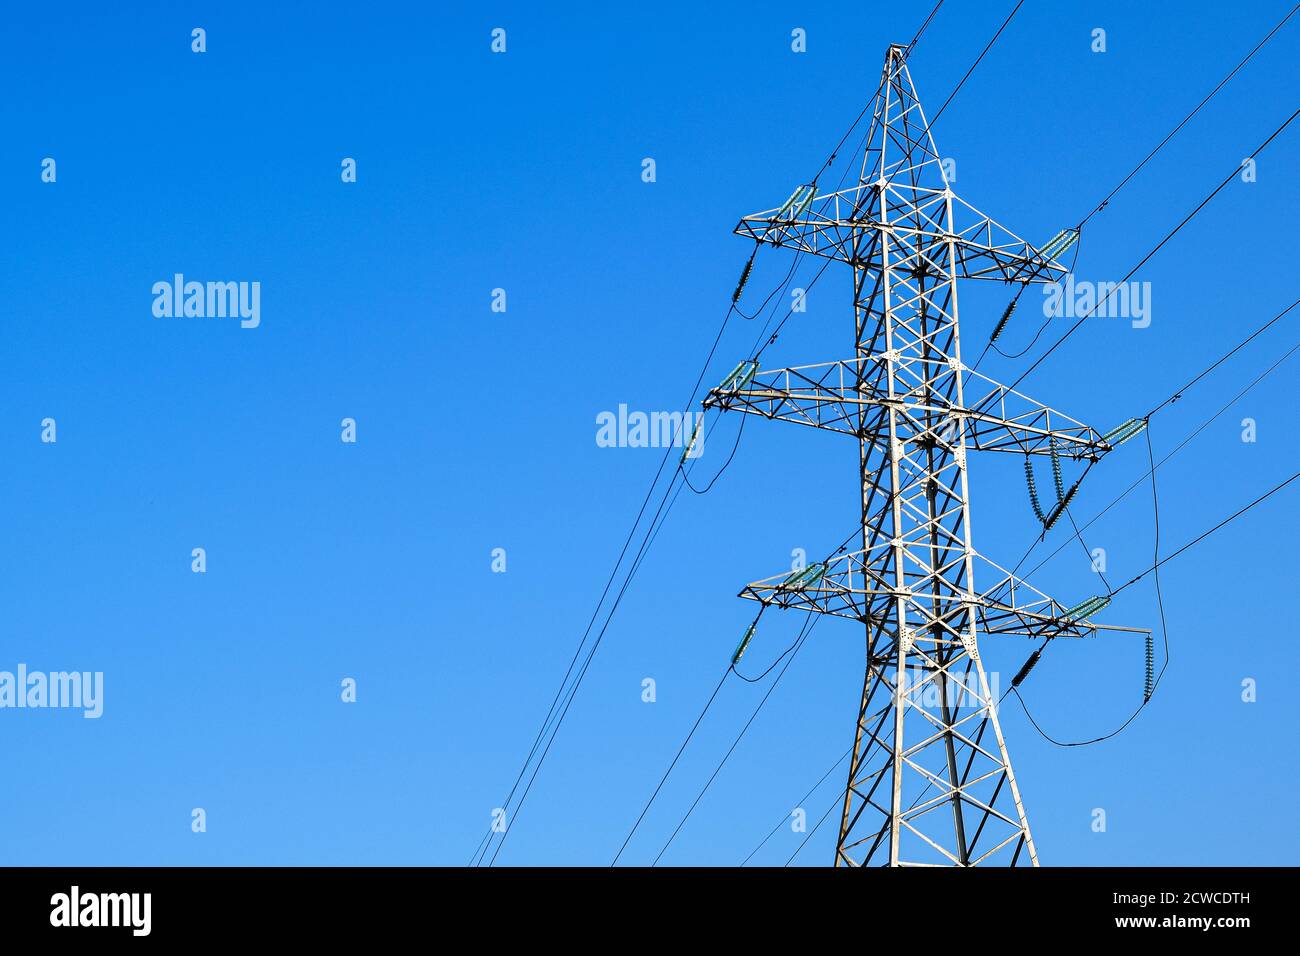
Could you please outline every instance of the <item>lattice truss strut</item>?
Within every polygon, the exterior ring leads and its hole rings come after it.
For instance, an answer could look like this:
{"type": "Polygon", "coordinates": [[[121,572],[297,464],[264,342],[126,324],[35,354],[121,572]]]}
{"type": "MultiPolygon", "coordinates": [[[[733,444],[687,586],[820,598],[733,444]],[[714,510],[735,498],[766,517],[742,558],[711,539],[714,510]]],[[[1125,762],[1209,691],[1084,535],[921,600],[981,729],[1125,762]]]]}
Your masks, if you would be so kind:
{"type": "Polygon", "coordinates": [[[704,405],[856,436],[860,447],[862,547],[804,573],[783,574],[745,587],[741,595],[767,606],[802,609],[862,621],[866,631],[865,674],[836,850],[836,865],[919,865],[1038,864],[1038,857],[998,720],[997,695],[980,660],[979,634],[1074,638],[1117,629],[1070,617],[1067,609],[977,554],[970,541],[967,451],[1009,452],[1094,463],[1112,447],[1095,430],[963,367],[959,353],[957,280],[994,279],[1019,283],[1056,281],[1068,272],[1061,264],[962,201],[951,190],[906,64],[904,47],[889,47],[858,181],[853,187],[822,196],[803,186],[784,206],[743,218],[735,231],[756,241],[842,261],[853,269],[856,351],[846,360],[736,376],[708,394],[704,405]]]}

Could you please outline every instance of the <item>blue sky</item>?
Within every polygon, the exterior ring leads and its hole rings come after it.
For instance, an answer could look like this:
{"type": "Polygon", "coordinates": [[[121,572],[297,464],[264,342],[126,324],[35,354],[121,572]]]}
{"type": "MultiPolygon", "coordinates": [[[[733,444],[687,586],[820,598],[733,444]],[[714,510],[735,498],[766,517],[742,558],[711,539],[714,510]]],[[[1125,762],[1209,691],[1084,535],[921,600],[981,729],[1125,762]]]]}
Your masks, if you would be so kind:
{"type": "MultiPolygon", "coordinates": [[[[609,409],[675,409],[692,383],[750,248],[730,232],[739,216],[777,205],[813,173],[876,87],[886,45],[911,39],[929,2],[893,5],[661,4],[618,11],[596,4],[542,12],[535,5],[137,4],[127,9],[15,8],[0,44],[6,148],[0,152],[5,331],[0,367],[5,547],[0,549],[1,669],[103,671],[104,716],[88,721],[72,710],[0,710],[8,785],[0,789],[2,864],[464,864],[510,785],[659,458],[657,450],[597,447],[595,415],[609,409]],[[151,285],[178,272],[195,279],[261,282],[261,323],[153,317],[151,285]],[[192,28],[207,29],[207,53],[190,52],[192,28]],[[490,53],[492,28],[507,30],[507,53],[490,53]],[[491,573],[491,549],[506,548],[508,572],[491,573]],[[342,158],[356,158],[358,182],[340,182],[342,158]],[[190,572],[194,547],[207,549],[207,573],[190,572]],[[807,30],[807,53],[790,51],[793,28],[807,30]],[[44,418],[57,420],[57,444],[40,441],[44,418]],[[357,421],[357,443],[339,440],[344,417],[357,421]],[[507,290],[507,312],[490,311],[493,288],[507,290]],[[207,833],[190,831],[194,807],[207,811],[207,833]],[[43,158],[57,160],[57,182],[41,182],[43,158]],[[357,680],[357,703],[339,700],[346,677],[357,680]],[[641,181],[643,158],[655,158],[657,182],[641,181]]],[[[1288,701],[1299,675],[1278,610],[1295,585],[1285,541],[1300,503],[1288,492],[1169,565],[1163,579],[1173,661],[1153,705],[1120,737],[1099,747],[1057,750],[1008,705],[1003,728],[1045,864],[1280,864],[1296,859],[1288,701]],[[1258,701],[1240,700],[1245,678],[1258,680],[1258,701]],[[1093,809],[1107,810],[1107,832],[1092,832],[1093,809]]],[[[607,864],[718,678],[754,608],[734,593],[789,566],[792,548],[829,552],[853,530],[855,448],[833,436],[754,421],[713,493],[679,501],[615,619],[499,863],[607,864]],[[657,681],[657,702],[641,702],[643,678],[657,681]]],[[[1078,221],[1285,13],[1286,3],[1057,4],[1029,1],[935,126],[941,152],[955,160],[960,195],[1034,242],[1078,221]],[[1090,52],[1093,28],[1107,30],[1107,52],[1090,52]]],[[[1288,129],[1259,160],[1257,182],[1234,182],[1136,276],[1152,286],[1152,325],[1091,320],[1021,386],[1029,395],[1100,427],[1144,412],[1295,297],[1293,253],[1280,234],[1296,211],[1296,130],[1288,129]]],[[[663,863],[738,864],[849,745],[860,678],[860,629],[821,623],[663,863]]],[[[1117,281],[1295,108],[1300,23],[1290,23],[1084,231],[1079,278],[1117,281]]],[[[1294,357],[1160,469],[1163,541],[1181,544],[1294,471],[1294,357]]],[[[1074,740],[1110,731],[1141,699],[1142,642],[1118,637],[1053,650],[1024,689],[1042,725],[1074,740]]],[[[766,688],[729,681],[623,860],[649,862],[766,688]]],[[[915,83],[932,111],[948,94],[1011,6],[948,0],[910,61],[915,83]]],[[[1297,341],[1294,316],[1265,334],[1152,423],[1157,455],[1168,450],[1297,341]]],[[[981,552],[1011,566],[1035,535],[1018,461],[973,466],[972,525],[981,552]]],[[[853,341],[847,276],[828,273],[764,364],[795,365],[846,357],[853,341]]],[[[1141,488],[1085,533],[1121,582],[1151,562],[1151,507],[1141,488]]],[[[1095,468],[1074,510],[1090,517],[1146,469],[1140,440],[1095,468]]],[[[1077,543],[1031,577],[1068,604],[1099,589],[1077,543]]],[[[962,289],[963,331],[981,342],[1005,304],[1004,291],[962,289]]],[[[1106,619],[1157,627],[1150,581],[1125,591],[1106,619]]],[[[783,649],[799,621],[770,615],[746,659],[757,667],[783,649]]],[[[732,325],[706,378],[717,381],[750,349],[753,326],[732,325]]],[[[990,668],[1013,673],[1029,649],[1018,639],[985,639],[990,668]]],[[[790,263],[782,251],[761,256],[747,295],[772,288],[790,263]]],[[[722,420],[698,469],[713,474],[739,423],[722,420]]],[[[753,862],[784,863],[801,839],[783,827],[753,862]]],[[[829,863],[834,835],[828,822],[794,862],[829,863]]],[[[833,801],[838,771],[807,805],[814,822],[833,801]]],[[[980,370],[1010,382],[1026,364],[997,359],[980,370]]]]}

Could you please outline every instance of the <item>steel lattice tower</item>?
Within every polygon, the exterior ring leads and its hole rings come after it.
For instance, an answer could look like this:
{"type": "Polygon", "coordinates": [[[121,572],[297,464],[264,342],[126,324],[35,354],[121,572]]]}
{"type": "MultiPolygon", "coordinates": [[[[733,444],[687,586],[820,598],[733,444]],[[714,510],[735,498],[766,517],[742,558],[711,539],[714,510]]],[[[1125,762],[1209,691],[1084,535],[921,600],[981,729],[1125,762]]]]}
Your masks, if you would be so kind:
{"type": "Polygon", "coordinates": [[[954,195],[906,66],[906,48],[894,44],[888,50],[857,185],[819,197],[814,186],[801,186],[783,207],[743,218],[735,231],[756,241],[847,263],[853,270],[855,352],[852,359],[761,373],[756,360],[744,363],[703,403],[855,436],[860,446],[861,550],[842,550],[823,563],[751,584],[740,595],[763,603],[850,618],[866,625],[866,665],[836,852],[835,865],[920,865],[1037,864],[1038,859],[977,643],[981,632],[1045,638],[1094,636],[1099,629],[1124,630],[1088,622],[1103,598],[1068,610],[977,554],[972,546],[966,455],[971,450],[1049,457],[1056,480],[1058,516],[1073,495],[1060,478],[1062,462],[1093,463],[1112,447],[1099,433],[962,366],[957,301],[958,279],[989,279],[1016,284],[1060,280],[1060,236],[1039,251],[954,195]]]}

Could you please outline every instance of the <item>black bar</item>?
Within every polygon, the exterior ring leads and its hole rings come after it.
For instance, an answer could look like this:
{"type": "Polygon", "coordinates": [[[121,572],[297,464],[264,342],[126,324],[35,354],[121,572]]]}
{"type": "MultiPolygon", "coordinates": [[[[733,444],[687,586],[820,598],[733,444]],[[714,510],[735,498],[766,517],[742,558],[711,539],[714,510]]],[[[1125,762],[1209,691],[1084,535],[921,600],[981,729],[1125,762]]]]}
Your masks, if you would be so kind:
{"type": "Polygon", "coordinates": [[[205,944],[285,939],[326,943],[439,939],[456,948],[517,938],[539,945],[558,939],[614,942],[623,933],[629,947],[667,929],[679,934],[722,921],[735,938],[765,940],[770,933],[824,933],[846,915],[857,937],[870,925],[891,932],[893,905],[903,904],[901,930],[919,946],[966,942],[977,948],[994,933],[1044,946],[1095,938],[1151,937],[1183,941],[1193,936],[1228,945],[1260,930],[1274,939],[1293,922],[1294,912],[1285,912],[1296,873],[1288,868],[1056,868],[1005,870],[696,869],[216,868],[0,868],[0,921],[7,943],[32,938],[90,943],[144,939],[205,944]],[[955,921],[938,927],[929,916],[936,895],[951,901],[955,921]]]}

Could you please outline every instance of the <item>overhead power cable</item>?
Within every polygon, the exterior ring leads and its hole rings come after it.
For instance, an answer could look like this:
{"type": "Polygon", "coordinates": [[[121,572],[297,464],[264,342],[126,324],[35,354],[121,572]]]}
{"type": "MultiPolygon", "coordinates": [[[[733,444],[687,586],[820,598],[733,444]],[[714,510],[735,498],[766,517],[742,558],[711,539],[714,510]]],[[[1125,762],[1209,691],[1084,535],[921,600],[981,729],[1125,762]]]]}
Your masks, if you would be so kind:
{"type": "MultiPolygon", "coordinates": [[[[1241,164],[1237,164],[1231,173],[1221,182],[1129,271],[1120,282],[1113,287],[1023,372],[1008,388],[1014,389],[1048,357],[1104,305],[1108,302],[1118,289],[1124,287],[1134,274],[1153,257],[1223,189],[1239,174],[1241,164]]],[[[1256,157],[1300,115],[1298,108],[1270,134],[1247,158],[1252,159],[1256,157]]]]}
{"type": "MultiPolygon", "coordinates": [[[[675,442],[667,448],[649,488],[626,539],[619,556],[613,568],[582,637],[576,649],[546,716],[512,786],[505,805],[508,808],[533,759],[537,754],[543,739],[547,736],[548,728],[556,718],[560,701],[564,694],[564,690],[567,686],[588,639],[611,588],[625,557],[637,530],[641,525],[643,517],[660,479],[675,442]]],[[[738,307],[739,295],[733,295],[733,301],[725,316],[699,374],[692,390],[692,395],[686,406],[689,410],[692,406],[709,367],[715,355],[719,344],[728,324],[730,317],[733,312],[745,315],[738,307]]],[[[735,455],[739,442],[740,437],[738,433],[736,444],[726,462],[720,470],[704,489],[699,489],[690,484],[685,469],[679,467],[670,480],[670,490],[673,481],[677,475],[681,475],[685,483],[689,485],[693,491],[699,494],[706,493],[726,469],[735,455]]],[[[764,310],[773,298],[776,291],[788,286],[793,277],[795,268],[799,262],[796,256],[796,262],[787,273],[782,283],[778,285],[775,291],[769,294],[760,307],[754,314],[756,316],[764,310]]],[[[475,855],[475,859],[481,860],[485,857],[487,848],[490,845],[494,831],[490,826],[475,855]]],[[[752,269],[753,262],[758,246],[751,255],[742,274],[742,279],[737,289],[739,294],[752,269]]],[[[805,292],[812,288],[825,269],[825,265],[821,268],[809,284],[805,292]]],[[[776,340],[775,332],[762,347],[758,347],[756,341],[756,354],[760,354],[766,346],[776,340]]],[[[778,332],[794,311],[791,307],[776,328],[778,332]]],[[[859,120],[855,120],[846,133],[844,139],[849,136],[859,120]]],[[[611,608],[606,619],[605,627],[608,627],[609,621],[612,616],[613,608],[611,608]]],[[[646,537],[642,542],[648,542],[648,535],[654,533],[648,528],[646,537]]],[[[762,341],[762,336],[766,334],[766,326],[757,340],[762,341]]],[[[829,166],[834,157],[833,153],[826,165],[829,166]]],[[[506,835],[502,834],[500,842],[504,842],[506,835]]],[[[493,853],[493,860],[497,854],[493,853]]],[[[523,793],[528,793],[527,788],[523,793]]],[[[640,554],[644,555],[644,549],[640,554]]],[[[614,608],[618,607],[616,602],[614,608]]]]}
{"type": "MultiPolygon", "coordinates": [[[[1297,343],[1210,416],[1203,421],[1167,454],[1150,468],[1123,492],[1104,507],[1081,527],[1075,525],[1076,534],[1072,538],[1077,536],[1082,545],[1081,533],[1102,517],[1163,465],[1169,461],[1207,427],[1273,372],[1290,357],[1300,351],[1300,343],[1297,343]]],[[[1290,311],[1296,304],[1300,304],[1298,300],[1268,323],[1226,354],[1224,358],[1234,353],[1283,315],[1290,311]]],[[[1029,577],[1033,575],[1061,552],[1071,541],[1067,540],[1058,546],[1056,550],[1028,572],[1029,577]]],[[[1014,567],[1012,574],[1018,573],[1020,568],[1043,539],[1039,535],[1031,544],[1014,567]]],[[[806,802],[813,792],[818,789],[834,769],[850,754],[851,750],[843,755],[805,796],[801,802],[806,802]]],[[[759,845],[746,858],[741,865],[745,865],[786,822],[784,817],[759,845]]],[[[1214,363],[1180,390],[1173,395],[1180,396],[1188,387],[1223,362],[1223,357],[1214,363]]],[[[1169,655],[1167,628],[1164,624],[1162,612],[1162,632],[1165,638],[1165,660],[1157,681],[1163,676],[1164,670],[1168,665],[1169,655]]],[[[1110,738],[1123,729],[1133,720],[1131,716],[1118,730],[1092,741],[1082,741],[1072,745],[1086,745],[1110,738]]],[[[1035,725],[1036,730],[1051,742],[1064,746],[1067,742],[1055,741],[1043,732],[1040,726],[1035,725]]],[[[1028,717],[1034,724],[1034,718],[1029,712],[1026,702],[1021,698],[1020,702],[1025,709],[1028,717]]],[[[1040,653],[1053,642],[1047,640],[1039,649],[1040,653]]],[[[836,797],[836,804],[843,796],[844,792],[842,789],[836,797]]],[[[1011,692],[1009,688],[1002,696],[1003,702],[1011,692]]],[[[1107,585],[1107,593],[1114,593],[1114,589],[1107,585]]],[[[1157,537],[1155,548],[1158,555],[1159,542],[1157,537]]],[[[1167,399],[1157,410],[1171,401],[1167,399]]],[[[1149,445],[1149,456],[1154,455],[1149,445]]]]}
{"type": "Polygon", "coordinates": [[[962,78],[932,118],[928,120],[927,127],[932,127],[985,56],[992,47],[1023,4],[1024,0],[1019,0],[962,78]]]}
{"type": "Polygon", "coordinates": [[[1185,392],[1204,378],[1261,334],[1269,329],[1299,305],[1300,299],[1297,299],[1196,375],[1193,378],[1146,414],[1145,418],[1149,418],[1167,406],[1172,404],[1182,398],[1185,392]]]}
{"type": "Polygon", "coordinates": [[[493,865],[520,814],[574,700],[588,672],[591,663],[623,598],[640,568],[641,562],[684,486],[677,483],[674,491],[676,472],[674,479],[670,481],[646,536],[601,628],[585,658],[553,726],[526,786],[513,812],[514,819],[510,820],[488,862],[489,866],[493,865]]]}
{"type": "Polygon", "coordinates": [[[714,690],[659,781],[634,824],[611,862],[610,867],[615,866],[640,826],[649,810],[716,699],[732,669],[729,665],[724,671],[714,690]]]}
{"type": "MultiPolygon", "coordinates": [[[[641,504],[595,606],[540,728],[502,806],[506,810],[510,810],[511,802],[555,715],[565,689],[603,607],[657,487],[673,450],[673,443],[670,442],[641,504]]],[[[715,355],[734,309],[734,303],[725,315],[692,390],[692,398],[687,404],[689,408],[715,355]]],[[[471,862],[481,861],[492,839],[494,831],[490,825],[471,862]]]]}
{"type": "Polygon", "coordinates": [[[906,51],[906,55],[910,55],[918,43],[933,19],[943,4],[944,0],[938,0],[934,7],[918,29],[917,32],[907,46],[906,51]]]}
{"type": "MultiPolygon", "coordinates": [[[[1152,565],[1113,591],[1112,596],[1141,581],[1148,575],[1157,574],[1161,567],[1182,554],[1300,478],[1300,472],[1296,472],[1269,490],[1165,557],[1156,559],[1152,565]]],[[[1127,728],[1148,703],[1149,696],[1119,728],[1105,735],[1082,741],[1060,741],[1045,732],[1032,715],[1017,686],[1013,683],[1007,693],[1015,693],[1032,725],[1039,734],[1055,746],[1066,748],[1092,745],[1112,738],[1127,728]]],[[[1166,650],[1166,667],[1168,662],[1168,655],[1166,650]]]]}
{"type": "Polygon", "coordinates": [[[1101,201],[1079,224],[1079,229],[1107,205],[1112,198],[1201,110],[1255,55],[1291,18],[1300,8],[1300,3],[1293,7],[1247,55],[1156,145],[1101,201]]]}
{"type": "MultiPolygon", "coordinates": [[[[520,806],[526,797],[545,757],[568,709],[590,662],[612,619],[614,613],[621,602],[622,596],[630,585],[644,555],[662,523],[660,515],[665,519],[683,485],[678,485],[676,495],[672,490],[676,479],[680,474],[685,480],[685,471],[681,469],[672,472],[669,483],[659,504],[659,509],[646,528],[646,532],[615,600],[609,609],[603,625],[577,679],[573,684],[567,701],[561,711],[559,702],[565,697],[565,689],[570,686],[570,679],[586,645],[596,621],[599,616],[629,549],[644,516],[670,456],[677,442],[670,442],[661,460],[658,468],[613,568],[582,637],[576,649],[540,729],[517,775],[503,808],[509,812],[511,803],[519,786],[542,745],[542,740],[547,738],[549,728],[550,736],[545,749],[541,751],[542,756],[520,800],[520,806]],[[671,504],[667,497],[672,494],[671,504]]],[[[688,409],[693,404],[694,398],[714,357],[734,307],[734,303],[726,315],[713,342],[700,373],[693,387],[691,400],[687,404],[688,409]]],[[[474,859],[471,863],[483,861],[490,846],[494,831],[490,826],[487,835],[481,842],[474,859]]],[[[496,852],[491,855],[494,861],[509,832],[508,826],[501,835],[496,852]]],[[[513,813],[517,820],[519,806],[514,806],[513,813]]]]}
{"type": "Polygon", "coordinates": [[[1143,579],[1196,545],[1286,487],[1300,477],[1300,472],[1296,472],[1266,492],[1165,557],[1158,560],[1149,567],[1120,586],[1112,593],[1117,594],[1143,579]]]}
{"type": "MultiPolygon", "coordinates": [[[[1165,464],[1222,414],[1272,373],[1293,354],[1300,350],[1299,343],[1293,346],[1214,413],[1205,419],[1168,454],[1155,467],[1165,464]]],[[[1198,382],[1246,344],[1291,311],[1300,301],[1297,300],[1215,361],[1185,385],[1173,393],[1147,415],[1147,420],[1160,410],[1180,399],[1192,385],[1198,382]]],[[[1123,492],[1080,527],[1084,531],[1121,501],[1145,480],[1147,475],[1143,474],[1123,492]]],[[[1044,538],[1039,534],[1012,568],[1012,573],[1016,574],[1044,538]]],[[[1068,539],[1026,574],[1032,576],[1069,544],[1068,539]]]]}
{"type": "MultiPolygon", "coordinates": [[[[849,757],[853,750],[852,746],[835,761],[811,789],[795,804],[795,808],[802,807],[825,782],[836,769],[841,764],[849,757]]],[[[744,867],[789,820],[790,814],[788,812],[739,865],[744,867]]]]}
{"type": "Polygon", "coordinates": [[[821,616],[809,611],[809,617],[792,651],[745,723],[669,837],[650,865],[655,867],[675,840],[705,795],[708,791],[770,697],[780,683],[782,678],[806,642],[807,638],[820,619],[821,616]]]}
{"type": "MultiPolygon", "coordinates": [[[[1176,125],[1165,136],[1077,225],[1076,230],[1081,236],[1076,242],[1073,260],[1069,270],[1073,272],[1079,256],[1082,230],[1088,221],[1100,211],[1136,176],[1138,172],[1168,144],[1177,134],[1269,41],[1289,20],[1300,8],[1297,3],[1231,71],[1227,73],[1205,97],[1176,125]]],[[[1029,284],[1025,282],[1016,293],[1003,318],[990,336],[973,368],[977,371],[990,348],[1007,358],[1019,358],[1030,350],[1037,342],[1050,323],[1050,317],[1043,322],[1026,347],[1019,352],[1010,355],[997,348],[994,342],[1005,328],[1006,322],[1029,284]]],[[[1036,277],[1040,268],[1031,278],[1036,277]]]]}

